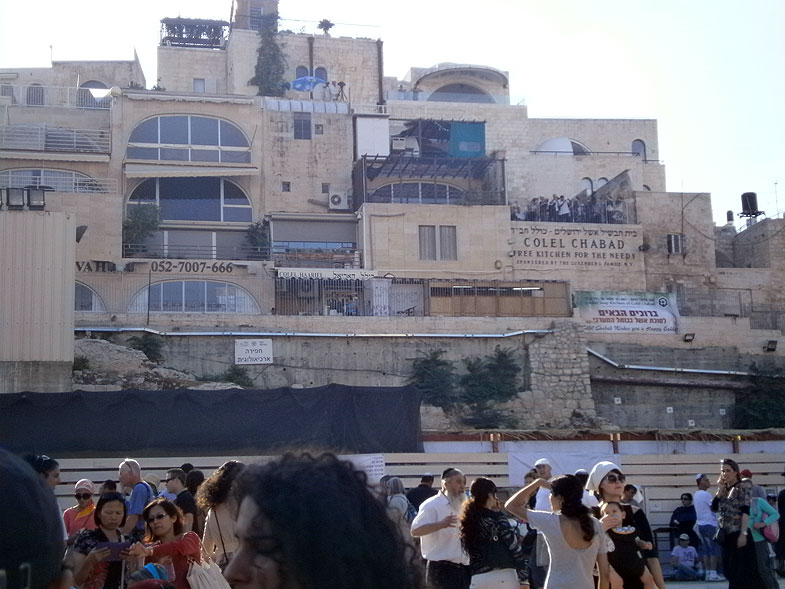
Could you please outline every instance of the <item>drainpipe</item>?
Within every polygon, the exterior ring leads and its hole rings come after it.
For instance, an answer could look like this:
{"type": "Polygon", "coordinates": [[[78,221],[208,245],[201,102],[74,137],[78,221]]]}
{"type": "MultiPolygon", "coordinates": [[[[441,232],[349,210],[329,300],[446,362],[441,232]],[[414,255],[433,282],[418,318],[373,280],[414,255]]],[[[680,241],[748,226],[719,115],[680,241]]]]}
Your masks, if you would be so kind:
{"type": "Polygon", "coordinates": [[[309,75],[312,76],[314,75],[314,37],[309,35],[308,40],[309,64],[309,75]]]}
{"type": "Polygon", "coordinates": [[[377,39],[377,52],[378,86],[378,104],[382,105],[385,104],[384,94],[383,89],[383,42],[381,39],[377,39]]]}
{"type": "Polygon", "coordinates": [[[699,369],[673,367],[651,366],[620,364],[592,349],[587,347],[588,353],[619,369],[649,371],[685,373],[690,374],[704,374],[721,375],[744,376],[751,376],[751,373],[747,372],[723,370],[699,369]]]}

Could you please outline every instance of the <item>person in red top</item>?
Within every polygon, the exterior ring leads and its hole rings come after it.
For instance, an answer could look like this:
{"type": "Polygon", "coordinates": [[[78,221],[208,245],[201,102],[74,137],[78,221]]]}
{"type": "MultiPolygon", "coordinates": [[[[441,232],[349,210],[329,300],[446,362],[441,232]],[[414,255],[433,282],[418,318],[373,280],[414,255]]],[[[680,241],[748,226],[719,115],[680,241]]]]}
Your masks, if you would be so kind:
{"type": "Polygon", "coordinates": [[[186,579],[191,561],[201,562],[201,542],[197,534],[193,532],[183,533],[183,512],[169,500],[159,497],[150,502],[143,511],[142,517],[146,525],[145,541],[149,544],[136,543],[129,549],[129,554],[134,557],[145,557],[146,562],[162,563],[166,567],[169,582],[173,582],[177,589],[191,589],[186,579]]]}
{"type": "Polygon", "coordinates": [[[93,482],[87,479],[80,479],[75,486],[75,497],[77,505],[69,508],[64,511],[63,516],[66,531],[69,538],[73,537],[78,532],[83,529],[95,529],[97,526],[93,516],[95,509],[95,505],[93,501],[93,497],[95,490],[93,482]]]}

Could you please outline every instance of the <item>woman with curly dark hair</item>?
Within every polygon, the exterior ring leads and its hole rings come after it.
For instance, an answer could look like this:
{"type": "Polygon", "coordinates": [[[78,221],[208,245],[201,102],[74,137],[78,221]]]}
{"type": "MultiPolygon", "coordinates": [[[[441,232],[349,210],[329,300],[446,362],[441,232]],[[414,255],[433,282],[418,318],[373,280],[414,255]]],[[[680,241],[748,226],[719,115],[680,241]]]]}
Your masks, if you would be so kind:
{"type": "Polygon", "coordinates": [[[223,570],[238,546],[235,532],[235,515],[237,511],[237,503],[230,493],[233,482],[246,466],[243,462],[231,460],[223,464],[200,485],[196,497],[196,501],[199,508],[206,513],[206,517],[202,542],[206,551],[223,570]]]}
{"type": "Polygon", "coordinates": [[[386,509],[368,485],[365,473],[333,455],[288,454],[270,463],[250,465],[237,478],[234,493],[239,505],[236,526],[239,545],[224,573],[228,581],[235,589],[413,589],[421,587],[421,575],[415,551],[406,544],[399,530],[386,514],[386,509]]]}
{"type": "Polygon", "coordinates": [[[527,581],[527,561],[514,529],[506,515],[501,512],[499,502],[496,496],[497,487],[493,481],[484,477],[479,477],[470,486],[470,499],[464,504],[459,523],[459,531],[462,544],[470,558],[471,580],[471,589],[479,589],[509,587],[518,587],[527,581]]]}
{"type": "Polygon", "coordinates": [[[510,512],[529,523],[544,534],[550,557],[550,564],[544,589],[558,589],[568,587],[572,589],[593,589],[595,585],[592,574],[596,561],[599,572],[599,589],[609,589],[609,567],[604,533],[598,521],[591,516],[588,508],[582,503],[583,487],[579,479],[573,475],[564,475],[548,481],[539,478],[519,491],[508,500],[505,506],[510,512]],[[536,511],[528,507],[528,500],[540,487],[551,488],[550,501],[553,512],[536,511]]]}

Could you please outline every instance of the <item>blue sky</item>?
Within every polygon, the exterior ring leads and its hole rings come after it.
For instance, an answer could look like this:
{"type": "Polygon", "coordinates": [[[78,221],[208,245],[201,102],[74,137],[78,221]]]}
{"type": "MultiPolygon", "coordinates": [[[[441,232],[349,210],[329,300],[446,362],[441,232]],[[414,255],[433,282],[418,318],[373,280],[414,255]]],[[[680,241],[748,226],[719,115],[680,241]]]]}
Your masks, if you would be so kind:
{"type": "MultiPolygon", "coordinates": [[[[410,66],[426,67],[444,61],[490,65],[510,72],[512,101],[525,100],[531,117],[658,118],[661,160],[665,163],[669,191],[711,192],[715,222],[724,223],[726,210],[740,211],[740,192],[757,191],[760,208],[770,216],[785,209],[785,108],[785,1],[748,0],[744,4],[727,0],[660,0],[656,3],[613,0],[486,0],[482,2],[428,2],[405,0],[389,3],[344,0],[330,4],[313,0],[281,0],[282,28],[316,33],[316,22],[325,17],[336,23],[332,36],[359,36],[384,39],[385,47],[385,74],[403,77],[410,66]]],[[[155,50],[161,17],[229,18],[231,0],[139,0],[125,4],[111,2],[87,4],[42,0],[35,4],[4,2],[0,8],[0,67],[48,66],[51,47],[54,60],[101,59],[131,59],[136,46],[150,86],[155,81],[155,50]],[[45,17],[32,29],[23,25],[30,20],[29,10],[45,17]]]]}

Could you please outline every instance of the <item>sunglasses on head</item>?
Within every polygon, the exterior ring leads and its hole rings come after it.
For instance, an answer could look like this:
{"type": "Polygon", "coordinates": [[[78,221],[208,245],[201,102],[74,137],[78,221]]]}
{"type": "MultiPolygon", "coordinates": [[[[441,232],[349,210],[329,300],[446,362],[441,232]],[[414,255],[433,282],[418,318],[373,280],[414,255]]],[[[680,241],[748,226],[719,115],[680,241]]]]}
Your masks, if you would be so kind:
{"type": "Polygon", "coordinates": [[[75,493],[74,497],[78,500],[86,500],[91,498],[93,494],[87,493],[75,493]]]}
{"type": "Polygon", "coordinates": [[[154,523],[156,520],[160,520],[167,516],[167,514],[165,513],[158,513],[158,514],[148,517],[146,520],[147,523],[150,524],[154,523]]]}
{"type": "Polygon", "coordinates": [[[610,483],[617,483],[615,482],[624,483],[626,480],[626,476],[622,474],[609,473],[611,474],[606,475],[605,480],[610,483]]]}

